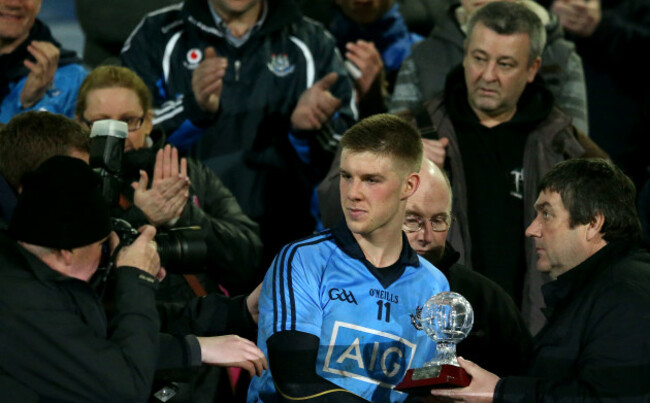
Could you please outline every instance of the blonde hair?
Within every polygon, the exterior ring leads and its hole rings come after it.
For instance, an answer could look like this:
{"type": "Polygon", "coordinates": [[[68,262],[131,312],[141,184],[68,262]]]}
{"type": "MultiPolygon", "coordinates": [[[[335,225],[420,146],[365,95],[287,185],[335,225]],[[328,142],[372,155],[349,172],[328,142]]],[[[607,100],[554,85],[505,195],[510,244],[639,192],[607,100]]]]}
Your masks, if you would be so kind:
{"type": "Polygon", "coordinates": [[[152,107],[152,96],[150,91],[140,77],[133,71],[125,67],[107,65],[98,67],[91,71],[82,84],[79,91],[75,111],[76,117],[82,117],[86,109],[87,96],[89,92],[96,89],[115,88],[124,88],[132,90],[137,94],[141,106],[145,115],[152,107]]]}

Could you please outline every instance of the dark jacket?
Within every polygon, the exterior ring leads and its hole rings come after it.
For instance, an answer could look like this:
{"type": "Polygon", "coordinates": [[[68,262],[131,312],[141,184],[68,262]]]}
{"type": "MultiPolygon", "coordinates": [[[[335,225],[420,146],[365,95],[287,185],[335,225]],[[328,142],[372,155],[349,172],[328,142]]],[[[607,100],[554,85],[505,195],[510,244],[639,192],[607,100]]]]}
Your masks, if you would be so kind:
{"type": "Polygon", "coordinates": [[[534,354],[527,377],[507,377],[500,381],[495,392],[495,402],[567,402],[598,401],[645,402],[650,401],[650,280],[650,254],[630,247],[626,242],[609,244],[585,261],[543,287],[548,323],[534,339],[534,354]]]}
{"type": "Polygon", "coordinates": [[[650,147],[650,137],[647,130],[650,125],[650,80],[643,65],[637,62],[640,49],[650,49],[650,0],[601,0],[602,19],[590,37],[567,36],[575,42],[577,51],[583,59],[585,76],[588,88],[589,122],[593,130],[590,134],[599,145],[609,153],[615,163],[620,166],[639,188],[648,179],[647,169],[650,165],[650,158],[647,152],[650,147]]]}
{"type": "Polygon", "coordinates": [[[488,278],[457,262],[460,256],[448,243],[442,258],[435,266],[448,278],[450,290],[463,295],[472,305],[474,312],[474,324],[467,338],[457,345],[457,355],[469,359],[484,368],[500,376],[523,374],[532,350],[532,338],[517,307],[511,297],[497,284],[488,278]]]}
{"type": "MultiPolygon", "coordinates": [[[[570,158],[587,157],[608,157],[590,139],[576,129],[571,123],[571,118],[555,107],[529,134],[524,147],[523,168],[525,173],[523,189],[524,221],[521,228],[526,228],[534,218],[535,211],[531,208],[537,197],[537,185],[541,178],[554,164],[570,158]]],[[[471,244],[468,220],[468,212],[467,189],[461,151],[455,129],[444,103],[444,93],[424,105],[432,123],[432,128],[426,137],[433,138],[449,137],[449,144],[446,150],[453,194],[453,211],[457,218],[458,225],[452,226],[448,240],[461,254],[464,263],[471,262],[471,244]]],[[[542,327],[544,320],[540,308],[544,305],[540,287],[548,280],[548,276],[536,270],[537,257],[535,253],[532,240],[527,239],[525,245],[527,266],[524,281],[522,312],[533,335],[542,327]]],[[[458,80],[462,80],[463,74],[457,74],[458,80]]]]}
{"type": "Polygon", "coordinates": [[[116,268],[115,306],[116,314],[108,321],[98,296],[88,283],[65,276],[53,270],[5,235],[0,235],[0,402],[68,401],[89,402],[141,402],[147,399],[151,386],[158,354],[160,324],[154,301],[154,289],[157,282],[152,276],[132,267],[116,268]]]}
{"type": "Polygon", "coordinates": [[[267,257],[272,257],[282,245],[312,232],[314,224],[309,208],[314,185],[327,170],[338,141],[334,133],[342,133],[356,117],[352,86],[332,37],[327,34],[322,26],[302,17],[295,3],[290,0],[268,0],[266,20],[241,47],[235,47],[224,38],[223,28],[216,26],[206,0],[189,0],[148,15],[124,44],[122,62],[139,74],[154,95],[155,120],[169,135],[169,142],[181,148],[188,148],[188,154],[212,168],[237,199],[244,212],[259,224],[267,257]],[[340,76],[330,91],[342,101],[342,106],[324,130],[290,135],[290,118],[302,93],[327,74],[334,71],[340,76]],[[192,93],[191,82],[193,70],[202,59],[202,53],[208,45],[214,47],[219,56],[229,58],[228,67],[224,78],[219,111],[213,115],[200,110],[192,93]],[[286,217],[291,217],[291,223],[287,225],[286,217]]]}
{"type": "MultiPolygon", "coordinates": [[[[258,272],[262,247],[257,224],[245,215],[233,195],[214,172],[198,161],[189,158],[187,162],[188,175],[191,181],[189,197],[182,214],[172,228],[192,226],[200,226],[207,246],[207,259],[206,272],[212,281],[221,284],[234,293],[249,291],[256,285],[257,281],[263,274],[258,272]]],[[[129,184],[139,179],[139,169],[147,171],[149,178],[153,178],[153,171],[157,149],[162,146],[164,138],[156,146],[128,152],[124,154],[124,168],[125,185],[123,190],[129,201],[133,201],[133,190],[129,184]]],[[[122,215],[136,227],[148,221],[140,209],[132,204],[122,215]]]]}

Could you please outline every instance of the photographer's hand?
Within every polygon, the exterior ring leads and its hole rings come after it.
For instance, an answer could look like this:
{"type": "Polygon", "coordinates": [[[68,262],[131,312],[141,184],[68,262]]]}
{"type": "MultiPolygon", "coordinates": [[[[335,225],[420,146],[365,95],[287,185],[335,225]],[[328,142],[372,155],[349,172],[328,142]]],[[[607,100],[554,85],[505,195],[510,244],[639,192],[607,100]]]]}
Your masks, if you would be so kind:
{"type": "MultiPolygon", "coordinates": [[[[115,262],[117,267],[124,266],[129,266],[137,268],[150,274],[157,278],[161,270],[160,260],[154,238],[157,230],[152,226],[146,225],[139,229],[140,235],[131,245],[123,247],[120,251],[115,262]]],[[[111,244],[114,249],[115,243],[115,237],[114,232],[111,236],[111,244]]]]}
{"type": "Polygon", "coordinates": [[[140,172],[140,181],[132,184],[135,190],[134,197],[134,204],[143,211],[151,224],[157,227],[164,224],[168,224],[179,218],[183,211],[189,195],[190,180],[187,174],[187,162],[185,158],[181,159],[179,165],[178,150],[168,145],[158,151],[154,168],[154,176],[151,188],[147,190],[148,177],[145,171],[140,172]]]}
{"type": "Polygon", "coordinates": [[[268,369],[267,361],[261,350],[251,341],[235,335],[226,335],[228,336],[205,337],[197,337],[201,348],[201,357],[202,362],[207,364],[228,367],[237,367],[245,369],[250,373],[251,377],[255,375],[261,376],[263,370],[268,369]]]}

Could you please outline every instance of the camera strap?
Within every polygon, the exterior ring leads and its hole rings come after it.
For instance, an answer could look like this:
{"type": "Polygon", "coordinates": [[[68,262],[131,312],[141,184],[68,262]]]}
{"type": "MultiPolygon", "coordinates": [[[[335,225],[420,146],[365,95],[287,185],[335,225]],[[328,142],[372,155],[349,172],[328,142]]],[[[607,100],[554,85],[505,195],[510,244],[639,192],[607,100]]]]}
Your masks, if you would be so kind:
{"type": "Polygon", "coordinates": [[[183,274],[183,276],[190,287],[193,291],[197,297],[203,297],[207,295],[207,293],[203,286],[200,283],[196,275],[190,274],[183,274]]]}

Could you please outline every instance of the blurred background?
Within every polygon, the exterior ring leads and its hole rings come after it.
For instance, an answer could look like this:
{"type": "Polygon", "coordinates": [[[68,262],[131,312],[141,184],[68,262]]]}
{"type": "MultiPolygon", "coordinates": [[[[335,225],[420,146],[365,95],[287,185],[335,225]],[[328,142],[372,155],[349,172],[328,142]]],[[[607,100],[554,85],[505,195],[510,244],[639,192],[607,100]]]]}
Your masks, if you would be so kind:
{"type": "Polygon", "coordinates": [[[39,18],[47,24],[51,29],[54,37],[61,42],[64,47],[75,51],[81,56],[83,52],[83,34],[76,17],[74,0],[43,0],[39,18]]]}

